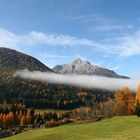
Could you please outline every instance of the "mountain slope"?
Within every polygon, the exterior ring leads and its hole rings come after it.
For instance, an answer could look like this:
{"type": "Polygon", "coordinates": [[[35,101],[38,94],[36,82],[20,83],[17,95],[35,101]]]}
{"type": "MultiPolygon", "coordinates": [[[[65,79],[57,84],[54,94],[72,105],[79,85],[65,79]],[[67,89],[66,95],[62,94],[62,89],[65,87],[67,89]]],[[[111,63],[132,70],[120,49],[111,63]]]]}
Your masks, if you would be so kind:
{"type": "Polygon", "coordinates": [[[75,60],[71,63],[70,64],[58,65],[53,68],[54,71],[61,74],[79,74],[94,75],[104,76],[114,78],[129,78],[127,77],[118,75],[118,74],[111,70],[97,66],[98,65],[92,65],[90,62],[86,61],[82,61],[82,60],[78,58],[78,59],[75,60]]]}
{"type": "MultiPolygon", "coordinates": [[[[46,98],[47,101],[46,95],[50,97],[50,94],[49,89],[51,92],[52,87],[48,86],[46,83],[30,80],[26,80],[18,78],[13,78],[13,75],[16,71],[17,70],[25,69],[42,71],[53,72],[53,71],[38,60],[30,56],[14,50],[6,48],[0,48],[0,102],[6,101],[8,103],[12,103],[23,102],[29,107],[35,107],[35,104],[37,107],[41,106],[42,102],[40,101],[42,98],[46,98]],[[37,100],[37,102],[34,101],[37,100]]],[[[58,88],[55,86],[54,84],[54,88],[58,88]]]]}
{"type": "Polygon", "coordinates": [[[38,60],[30,56],[14,50],[6,48],[0,48],[0,81],[1,81],[0,83],[2,83],[2,79],[4,81],[10,78],[12,78],[13,75],[15,71],[21,69],[19,70],[24,69],[26,68],[30,70],[35,70],[46,71],[53,72],[53,71],[38,60]]]}
{"type": "Polygon", "coordinates": [[[38,60],[30,56],[14,50],[6,48],[0,48],[0,68],[4,68],[5,67],[14,69],[18,70],[16,69],[22,69],[27,68],[31,70],[41,70],[52,71],[51,69],[46,66],[38,60]]]}

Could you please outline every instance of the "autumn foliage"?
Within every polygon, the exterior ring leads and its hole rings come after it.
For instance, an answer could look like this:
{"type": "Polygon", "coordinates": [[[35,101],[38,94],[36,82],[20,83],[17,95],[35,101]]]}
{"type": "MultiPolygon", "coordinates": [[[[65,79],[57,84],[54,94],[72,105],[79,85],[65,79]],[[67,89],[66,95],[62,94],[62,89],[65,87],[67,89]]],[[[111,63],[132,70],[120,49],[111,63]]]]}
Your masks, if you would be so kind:
{"type": "MultiPolygon", "coordinates": [[[[108,98],[106,101],[102,102],[94,102],[94,98],[91,100],[93,100],[93,104],[92,105],[88,104],[87,106],[83,106],[79,108],[73,110],[62,112],[57,113],[55,112],[45,112],[42,114],[37,114],[34,109],[27,109],[23,103],[15,104],[10,104],[6,103],[0,104],[0,127],[7,129],[12,126],[17,126],[21,128],[38,128],[47,124],[47,127],[49,123],[63,122],[65,120],[70,118],[71,119],[77,120],[79,119],[108,118],[112,117],[116,115],[122,116],[123,115],[132,115],[136,113],[138,117],[139,115],[140,117],[140,86],[139,84],[137,93],[135,98],[134,100],[134,95],[133,95],[128,87],[123,88],[119,90],[115,93],[115,98],[108,98]]],[[[80,98],[82,98],[83,103],[89,95],[84,93],[80,92],[76,95],[80,98]]],[[[64,104],[68,104],[66,100],[64,100],[64,104]]]]}
{"type": "Polygon", "coordinates": [[[117,91],[115,95],[115,108],[117,115],[130,115],[134,114],[135,110],[134,101],[134,99],[131,93],[131,92],[128,87],[126,87],[122,89],[117,91]]]}
{"type": "Polygon", "coordinates": [[[135,99],[136,113],[137,116],[140,116],[140,86],[139,84],[138,88],[135,99]]]}
{"type": "Polygon", "coordinates": [[[140,86],[139,84],[138,88],[135,100],[136,104],[139,103],[140,103],[140,86]]]}

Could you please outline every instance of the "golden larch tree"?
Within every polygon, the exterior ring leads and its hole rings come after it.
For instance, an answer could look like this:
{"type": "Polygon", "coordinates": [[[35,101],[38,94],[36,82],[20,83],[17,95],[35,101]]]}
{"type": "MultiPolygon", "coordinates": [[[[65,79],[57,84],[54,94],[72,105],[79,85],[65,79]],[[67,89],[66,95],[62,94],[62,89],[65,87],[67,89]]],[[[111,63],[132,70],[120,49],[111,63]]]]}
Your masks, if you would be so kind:
{"type": "Polygon", "coordinates": [[[25,120],[25,116],[23,114],[20,119],[20,127],[23,128],[24,126],[25,120]]]}
{"type": "Polygon", "coordinates": [[[140,104],[140,85],[139,83],[138,88],[135,99],[136,104],[140,104]]]}
{"type": "Polygon", "coordinates": [[[26,115],[25,120],[26,125],[28,125],[28,128],[31,122],[30,112],[28,111],[26,115]]]}
{"type": "Polygon", "coordinates": [[[130,115],[134,114],[135,110],[134,103],[134,99],[131,93],[131,92],[128,87],[126,87],[122,89],[117,91],[115,95],[115,102],[116,114],[119,115],[130,115]]]}

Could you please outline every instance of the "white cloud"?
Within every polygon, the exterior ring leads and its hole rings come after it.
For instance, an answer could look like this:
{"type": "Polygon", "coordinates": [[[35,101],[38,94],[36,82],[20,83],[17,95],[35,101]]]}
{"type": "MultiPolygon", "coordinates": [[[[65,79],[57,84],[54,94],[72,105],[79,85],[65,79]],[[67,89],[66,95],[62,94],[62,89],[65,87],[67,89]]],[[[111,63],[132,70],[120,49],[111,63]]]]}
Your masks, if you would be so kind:
{"type": "Polygon", "coordinates": [[[112,54],[116,54],[121,56],[125,56],[126,57],[136,55],[140,55],[140,31],[139,31],[135,33],[134,34],[125,36],[123,37],[117,38],[116,42],[115,39],[113,44],[113,41],[109,42],[106,44],[105,45],[109,47],[103,47],[107,49],[105,50],[108,51],[112,54]]]}
{"type": "Polygon", "coordinates": [[[19,40],[19,36],[15,35],[15,34],[4,29],[0,28],[0,47],[9,47],[16,48],[17,45],[20,39],[19,40]]]}
{"type": "Polygon", "coordinates": [[[44,33],[40,32],[33,31],[26,34],[21,35],[15,34],[11,32],[4,29],[0,28],[0,47],[7,47],[16,49],[21,50],[20,48],[21,48],[24,46],[34,46],[42,44],[52,46],[74,46],[91,47],[86,49],[88,50],[86,51],[92,51],[89,49],[91,49],[98,52],[98,53],[102,53],[106,54],[124,56],[126,57],[136,55],[140,55],[140,31],[135,32],[135,33],[130,35],[126,35],[122,37],[117,37],[111,40],[109,39],[106,40],[108,41],[101,42],[88,39],[84,38],[80,38],[72,36],[67,35],[49,34],[44,33]]]}
{"type": "Polygon", "coordinates": [[[28,33],[29,34],[18,35],[4,29],[0,28],[0,46],[10,47],[15,48],[19,45],[19,46],[23,45],[27,45],[31,46],[41,44],[43,44],[55,46],[93,46],[98,47],[99,45],[99,44],[95,42],[88,39],[83,38],[79,38],[67,35],[48,34],[47,34],[40,32],[33,31],[28,33]]]}
{"type": "Polygon", "coordinates": [[[137,89],[137,87],[140,81],[135,79],[124,79],[110,78],[98,76],[78,75],[68,75],[51,73],[36,71],[29,71],[26,69],[27,70],[23,70],[17,71],[14,75],[14,77],[19,77],[25,79],[29,79],[41,81],[45,81],[49,83],[58,84],[70,85],[78,87],[87,88],[95,88],[111,90],[116,90],[125,87],[129,87],[131,90],[136,91],[137,89]]]}

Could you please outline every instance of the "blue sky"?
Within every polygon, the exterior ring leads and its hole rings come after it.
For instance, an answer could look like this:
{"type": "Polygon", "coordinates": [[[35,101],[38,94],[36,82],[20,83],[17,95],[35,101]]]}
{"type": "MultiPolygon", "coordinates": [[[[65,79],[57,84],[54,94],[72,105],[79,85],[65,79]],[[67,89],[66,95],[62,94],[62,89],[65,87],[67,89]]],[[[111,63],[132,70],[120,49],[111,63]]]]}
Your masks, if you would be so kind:
{"type": "Polygon", "coordinates": [[[73,61],[74,59],[79,58],[88,60],[92,63],[114,70],[118,73],[122,75],[134,76],[140,75],[140,7],[139,9],[140,1],[138,0],[0,0],[0,46],[15,49],[23,52],[35,57],[47,65],[47,66],[52,67],[58,64],[69,63],[73,61]]]}

